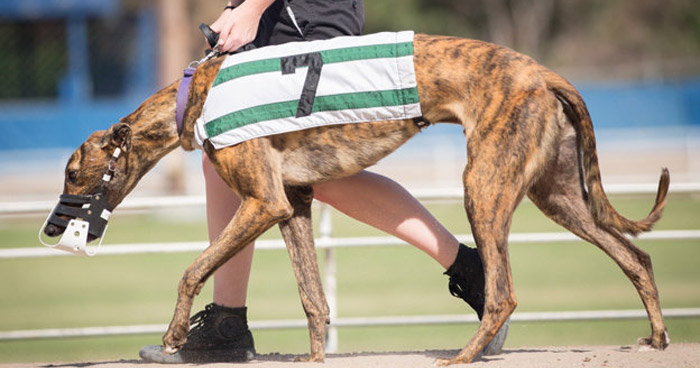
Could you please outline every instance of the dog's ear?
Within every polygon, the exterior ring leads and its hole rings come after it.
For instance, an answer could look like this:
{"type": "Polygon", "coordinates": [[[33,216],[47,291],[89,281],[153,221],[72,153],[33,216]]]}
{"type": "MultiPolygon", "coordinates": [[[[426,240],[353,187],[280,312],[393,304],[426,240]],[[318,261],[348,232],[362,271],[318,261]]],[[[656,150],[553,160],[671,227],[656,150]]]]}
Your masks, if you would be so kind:
{"type": "Polygon", "coordinates": [[[102,148],[114,148],[118,147],[126,152],[130,149],[131,145],[132,129],[128,124],[124,123],[116,123],[111,126],[106,132],[102,140],[102,148]]]}

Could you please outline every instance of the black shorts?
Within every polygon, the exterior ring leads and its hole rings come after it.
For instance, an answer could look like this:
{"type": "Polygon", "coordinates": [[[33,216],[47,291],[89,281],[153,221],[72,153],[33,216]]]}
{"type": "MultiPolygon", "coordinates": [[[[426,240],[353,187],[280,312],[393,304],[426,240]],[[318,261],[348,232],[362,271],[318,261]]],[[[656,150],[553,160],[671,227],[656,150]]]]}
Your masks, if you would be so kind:
{"type": "Polygon", "coordinates": [[[276,45],[296,41],[306,41],[327,39],[339,36],[360,35],[364,24],[364,5],[362,0],[276,0],[265,12],[261,19],[257,37],[253,43],[257,47],[269,45],[276,45]],[[287,6],[291,8],[302,35],[299,33],[286,8],[287,6]]]}

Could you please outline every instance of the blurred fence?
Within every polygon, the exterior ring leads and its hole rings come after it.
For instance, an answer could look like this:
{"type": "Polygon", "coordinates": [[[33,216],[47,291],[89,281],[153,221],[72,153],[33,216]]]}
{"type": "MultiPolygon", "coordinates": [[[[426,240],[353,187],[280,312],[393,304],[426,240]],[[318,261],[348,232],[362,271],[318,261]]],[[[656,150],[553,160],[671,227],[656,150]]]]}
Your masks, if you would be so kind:
{"type": "MultiPolygon", "coordinates": [[[[333,238],[332,233],[331,208],[324,204],[321,208],[320,236],[316,241],[316,246],[324,251],[324,287],[330,309],[331,324],[328,329],[327,351],[332,352],[338,351],[338,327],[468,323],[479,323],[476,315],[438,315],[338,318],[335,257],[335,249],[341,247],[398,246],[406,243],[392,237],[333,238]]],[[[133,325],[78,328],[34,330],[0,331],[0,341],[42,338],[64,338],[68,337],[163,333],[168,326],[162,325],[133,325]]],[[[516,313],[512,315],[511,321],[569,321],[615,319],[635,319],[647,317],[645,310],[599,310],[595,311],[516,313]]],[[[99,250],[102,255],[201,251],[208,246],[208,242],[171,243],[127,244],[104,246],[99,250]]],[[[165,208],[204,206],[204,200],[200,197],[165,197],[128,199],[120,206],[121,210],[141,210],[152,211],[165,208]]],[[[53,209],[54,202],[31,202],[0,203],[0,216],[19,216],[27,214],[46,213],[53,209]]],[[[509,243],[538,243],[583,241],[569,233],[512,233],[509,238],[509,243]]],[[[0,249],[0,259],[63,256],[70,254],[41,247],[0,249]]],[[[421,201],[461,201],[463,194],[462,189],[415,190],[411,193],[421,201]]],[[[639,239],[700,239],[700,230],[675,230],[671,231],[656,231],[640,235],[639,239]]],[[[306,328],[306,320],[271,320],[267,321],[250,321],[251,329],[273,329],[306,328]]],[[[608,185],[605,192],[612,194],[655,194],[657,188],[655,184],[638,185],[608,185]]],[[[700,317],[700,308],[664,309],[665,318],[684,317],[700,317]]],[[[700,193],[700,183],[681,183],[671,185],[670,193],[700,193]]],[[[280,239],[256,241],[257,250],[285,249],[284,242],[280,239]]],[[[470,235],[457,235],[460,241],[473,241],[470,235]]]]}
{"type": "Polygon", "coordinates": [[[0,128],[4,133],[0,139],[0,150],[74,146],[85,137],[84,133],[96,130],[124,115],[155,90],[157,74],[157,25],[155,12],[146,5],[138,9],[121,9],[117,0],[58,1],[54,0],[4,0],[0,4],[0,98],[0,128]]]}
{"type": "Polygon", "coordinates": [[[0,47],[3,51],[0,55],[0,101],[4,102],[20,100],[37,102],[48,99],[69,100],[77,96],[95,98],[109,98],[120,97],[150,80],[143,72],[134,75],[137,63],[144,61],[138,55],[138,32],[140,19],[138,14],[123,14],[116,17],[94,19],[70,23],[52,19],[39,22],[13,21],[0,21],[0,47]],[[85,91],[79,91],[75,89],[84,87],[85,91]],[[80,64],[73,67],[72,61],[80,64]],[[72,69],[85,68],[81,70],[72,69]]]}
{"type": "Polygon", "coordinates": [[[156,64],[148,61],[156,55],[147,51],[156,48],[155,15],[147,6],[138,11],[120,9],[116,0],[97,0],[73,2],[18,0],[5,0],[0,7],[0,71],[0,104],[20,100],[28,103],[56,99],[66,102],[86,103],[90,101],[72,101],[78,99],[115,98],[130,94],[135,90],[152,88],[155,83],[152,73],[156,64]]]}

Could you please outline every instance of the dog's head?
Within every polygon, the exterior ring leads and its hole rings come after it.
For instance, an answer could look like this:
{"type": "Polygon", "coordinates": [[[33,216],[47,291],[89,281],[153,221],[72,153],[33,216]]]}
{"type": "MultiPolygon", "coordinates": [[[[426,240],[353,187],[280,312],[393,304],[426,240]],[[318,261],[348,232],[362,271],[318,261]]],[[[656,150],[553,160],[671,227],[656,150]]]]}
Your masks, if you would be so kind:
{"type": "MultiPolygon", "coordinates": [[[[132,129],[129,124],[121,122],[113,125],[107,130],[94,132],[71,156],[66,166],[64,174],[64,187],[60,202],[55,211],[58,220],[50,221],[44,229],[44,233],[49,236],[57,236],[62,234],[66,228],[63,220],[68,221],[72,217],[79,217],[84,218],[94,214],[95,208],[83,211],[81,209],[98,205],[110,211],[118,205],[133,187],[138,178],[135,177],[139,170],[132,170],[129,164],[129,158],[131,151],[132,129]],[[63,211],[57,210],[63,207],[63,211]]],[[[87,238],[89,242],[100,236],[91,231],[87,238]]]]}
{"type": "Polygon", "coordinates": [[[59,199],[59,203],[49,217],[42,233],[51,236],[62,235],[72,219],[81,219],[89,224],[90,230],[86,241],[91,241],[101,236],[110,213],[131,191],[142,177],[166,154],[181,145],[175,125],[175,97],[177,90],[177,82],[152,95],[133,112],[106,130],[93,132],[88,138],[71,156],[65,168],[63,193],[59,199]]]}

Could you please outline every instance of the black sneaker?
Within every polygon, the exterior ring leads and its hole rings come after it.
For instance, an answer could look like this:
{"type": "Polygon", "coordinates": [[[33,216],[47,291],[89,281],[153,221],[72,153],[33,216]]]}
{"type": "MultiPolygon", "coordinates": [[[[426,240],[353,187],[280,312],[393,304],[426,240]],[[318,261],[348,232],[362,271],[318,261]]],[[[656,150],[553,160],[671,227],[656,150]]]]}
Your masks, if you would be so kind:
{"type": "Polygon", "coordinates": [[[253,337],[247,325],[247,307],[229,308],[212,303],[190,318],[191,327],[186,342],[180,350],[173,354],[164,354],[162,346],[145,346],[139,352],[140,357],[147,362],[170,364],[196,363],[235,362],[244,362],[254,359],[255,351],[253,337]]]}
{"type": "MultiPolygon", "coordinates": [[[[449,290],[452,295],[462,299],[471,307],[475,310],[480,321],[483,315],[485,300],[485,282],[483,266],[480,256],[477,249],[467,247],[463,244],[460,244],[457,257],[454,262],[447,270],[444,274],[449,276],[449,290]]],[[[495,355],[500,353],[505,342],[509,326],[510,317],[503,325],[497,334],[485,348],[482,352],[483,355],[495,355]]]]}
{"type": "Polygon", "coordinates": [[[482,320],[485,301],[485,297],[484,293],[485,285],[484,272],[482,262],[478,251],[474,248],[470,248],[460,243],[457,256],[454,263],[443,273],[449,276],[449,291],[454,296],[462,299],[477,313],[479,320],[482,320]]]}

